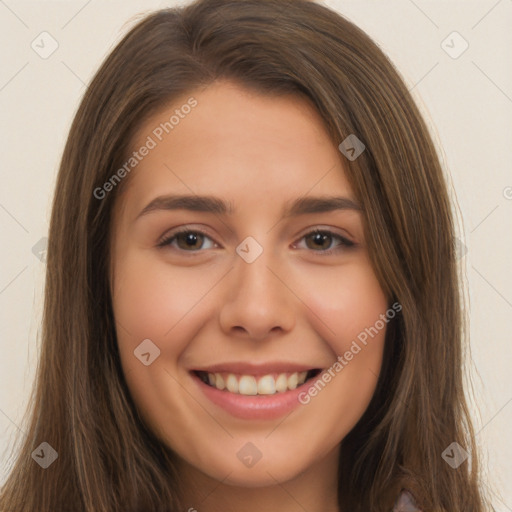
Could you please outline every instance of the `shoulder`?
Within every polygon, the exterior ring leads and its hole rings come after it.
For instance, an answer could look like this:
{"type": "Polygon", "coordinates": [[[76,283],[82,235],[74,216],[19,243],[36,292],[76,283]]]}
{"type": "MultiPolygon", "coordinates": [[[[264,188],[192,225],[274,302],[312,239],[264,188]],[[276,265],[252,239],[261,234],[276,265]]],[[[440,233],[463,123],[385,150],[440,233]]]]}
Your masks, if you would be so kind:
{"type": "Polygon", "coordinates": [[[403,490],[395,503],[394,507],[392,512],[422,512],[416,505],[413,497],[407,490],[403,490]]]}

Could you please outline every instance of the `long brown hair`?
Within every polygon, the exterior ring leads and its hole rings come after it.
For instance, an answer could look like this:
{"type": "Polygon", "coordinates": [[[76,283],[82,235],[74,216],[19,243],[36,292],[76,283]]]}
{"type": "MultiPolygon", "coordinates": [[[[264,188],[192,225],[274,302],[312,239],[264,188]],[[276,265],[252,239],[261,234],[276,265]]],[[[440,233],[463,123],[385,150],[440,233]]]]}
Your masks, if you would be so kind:
{"type": "Polygon", "coordinates": [[[126,160],[134,135],[144,120],[174,99],[220,79],[229,79],[262,94],[294,94],[308,97],[317,108],[336,147],[350,134],[355,134],[367,148],[356,160],[343,159],[348,178],[365,212],[365,234],[373,267],[384,291],[403,306],[387,333],[384,364],[374,397],[365,414],[342,443],[339,471],[339,498],[342,511],[388,512],[401,489],[409,489],[423,511],[483,512],[475,439],[463,387],[463,320],[451,206],[440,162],[424,121],[401,77],[381,50],[362,30],[332,10],[308,0],[201,0],[183,8],[171,8],[150,13],[123,38],[96,73],[78,109],[64,151],[56,185],[49,235],[42,342],[26,435],[0,498],[1,511],[53,511],[122,512],[180,510],[173,451],[159,442],[138,416],[124,379],[116,342],[116,326],[112,311],[109,278],[111,221],[115,202],[129,178],[122,181],[100,200],[95,193],[126,160]],[[59,453],[56,461],[44,470],[30,456],[45,441],[59,453]],[[455,470],[441,455],[455,441],[472,456],[455,470]]]}

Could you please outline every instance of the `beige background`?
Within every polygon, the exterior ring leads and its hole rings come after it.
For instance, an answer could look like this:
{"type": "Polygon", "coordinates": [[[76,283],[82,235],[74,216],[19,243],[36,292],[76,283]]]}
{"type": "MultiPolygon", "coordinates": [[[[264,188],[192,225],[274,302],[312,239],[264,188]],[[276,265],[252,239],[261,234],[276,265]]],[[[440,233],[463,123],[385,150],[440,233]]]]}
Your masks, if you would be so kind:
{"type": "MultiPolygon", "coordinates": [[[[324,1],[364,29],[393,60],[417,99],[429,123],[452,182],[461,212],[462,265],[466,266],[470,305],[473,369],[478,413],[474,407],[478,443],[482,448],[493,489],[501,494],[493,499],[497,511],[512,511],[512,489],[505,484],[512,480],[512,436],[512,404],[511,339],[509,321],[512,316],[512,274],[511,270],[512,234],[512,174],[511,170],[512,96],[512,0],[450,1],[405,0],[379,1],[324,1]],[[453,59],[468,43],[468,49],[453,59]]],[[[6,453],[21,422],[34,374],[41,317],[44,265],[40,258],[42,240],[47,234],[50,203],[61,151],[74,113],[87,84],[99,64],[141,12],[185,2],[137,1],[27,1],[0,0],[0,29],[2,64],[0,71],[1,132],[0,201],[1,262],[0,267],[0,481],[5,480],[6,453]],[[31,47],[32,43],[42,53],[58,42],[57,50],[45,59],[31,47]]]]}

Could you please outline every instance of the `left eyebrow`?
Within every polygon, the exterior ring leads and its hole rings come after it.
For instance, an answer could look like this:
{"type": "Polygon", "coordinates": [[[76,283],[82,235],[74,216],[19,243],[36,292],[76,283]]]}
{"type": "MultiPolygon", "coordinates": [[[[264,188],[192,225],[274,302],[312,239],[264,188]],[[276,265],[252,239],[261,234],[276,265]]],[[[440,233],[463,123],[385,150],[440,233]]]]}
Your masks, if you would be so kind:
{"type": "Polygon", "coordinates": [[[362,212],[363,210],[362,206],[356,201],[346,197],[330,196],[322,196],[320,197],[305,197],[297,199],[290,203],[286,203],[282,218],[284,218],[306,214],[330,212],[337,210],[352,210],[362,212]]]}
{"type": "MultiPolygon", "coordinates": [[[[154,211],[163,210],[177,210],[182,209],[191,211],[212,213],[224,215],[231,215],[235,212],[232,203],[213,196],[183,195],[168,195],[157,197],[144,207],[142,211],[138,214],[137,219],[142,216],[154,211]]],[[[337,210],[345,210],[364,211],[358,202],[346,197],[328,196],[322,196],[320,197],[303,197],[286,203],[283,211],[282,218],[286,218],[306,214],[330,212],[337,210]]]]}

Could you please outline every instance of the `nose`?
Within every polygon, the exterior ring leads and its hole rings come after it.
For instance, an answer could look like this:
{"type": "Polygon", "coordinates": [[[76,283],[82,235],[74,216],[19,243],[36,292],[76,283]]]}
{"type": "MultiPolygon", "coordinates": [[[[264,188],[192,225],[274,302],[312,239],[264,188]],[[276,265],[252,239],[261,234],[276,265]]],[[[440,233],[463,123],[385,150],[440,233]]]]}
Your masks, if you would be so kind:
{"type": "Polygon", "coordinates": [[[225,284],[226,288],[220,313],[220,325],[225,334],[230,337],[238,337],[258,341],[271,337],[275,333],[281,331],[281,334],[291,331],[295,325],[294,296],[291,284],[287,282],[286,276],[269,256],[271,251],[264,251],[254,262],[248,263],[240,257],[235,258],[235,268],[229,273],[225,284]]]}

